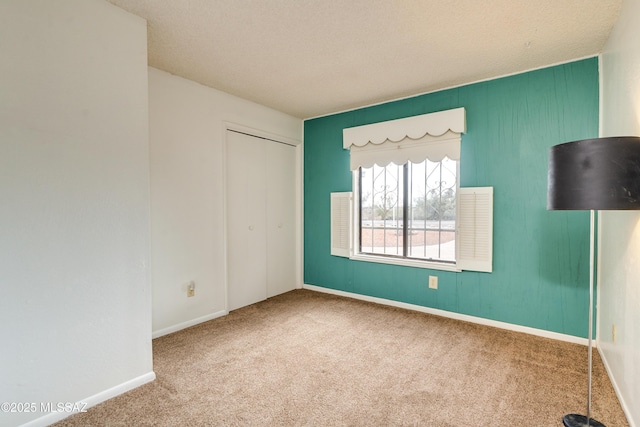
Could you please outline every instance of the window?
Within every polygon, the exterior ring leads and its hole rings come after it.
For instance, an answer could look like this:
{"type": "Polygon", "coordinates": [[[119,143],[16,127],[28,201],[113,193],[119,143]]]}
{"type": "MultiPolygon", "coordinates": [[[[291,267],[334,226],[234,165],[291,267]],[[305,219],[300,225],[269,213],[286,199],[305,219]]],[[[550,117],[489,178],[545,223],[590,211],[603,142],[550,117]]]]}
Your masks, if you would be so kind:
{"type": "Polygon", "coordinates": [[[388,164],[385,168],[375,165],[369,168],[360,167],[357,172],[359,213],[358,230],[359,253],[428,260],[451,263],[456,261],[455,236],[457,173],[457,162],[446,158],[439,162],[425,161],[418,163],[407,162],[403,165],[388,164]]]}
{"type": "Polygon", "coordinates": [[[460,188],[458,184],[461,135],[465,130],[465,110],[460,108],[452,110],[344,129],[343,147],[350,150],[350,165],[354,176],[353,193],[332,193],[332,255],[345,256],[358,260],[458,271],[465,269],[492,272],[492,221],[493,187],[475,188],[460,188]]]}

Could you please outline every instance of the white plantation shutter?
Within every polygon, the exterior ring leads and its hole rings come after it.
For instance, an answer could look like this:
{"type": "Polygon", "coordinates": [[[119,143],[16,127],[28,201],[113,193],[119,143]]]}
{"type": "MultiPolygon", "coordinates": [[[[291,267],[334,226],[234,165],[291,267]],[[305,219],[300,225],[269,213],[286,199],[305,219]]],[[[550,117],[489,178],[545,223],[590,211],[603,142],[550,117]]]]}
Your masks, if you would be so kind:
{"type": "Polygon", "coordinates": [[[459,212],[457,220],[458,238],[458,256],[457,265],[459,269],[486,272],[492,272],[492,249],[493,227],[493,187],[479,187],[475,188],[459,188],[458,196],[459,212]]]}
{"type": "Polygon", "coordinates": [[[331,255],[345,257],[351,257],[351,249],[352,203],[352,192],[343,192],[341,193],[331,193],[331,255]]]}

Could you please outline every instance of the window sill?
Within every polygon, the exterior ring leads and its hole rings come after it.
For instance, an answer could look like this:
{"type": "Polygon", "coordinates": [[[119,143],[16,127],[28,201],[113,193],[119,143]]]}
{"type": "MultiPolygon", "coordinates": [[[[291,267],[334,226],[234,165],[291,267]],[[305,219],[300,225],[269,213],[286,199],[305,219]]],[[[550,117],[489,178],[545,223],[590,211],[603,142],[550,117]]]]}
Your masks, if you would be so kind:
{"type": "Polygon", "coordinates": [[[364,254],[355,254],[350,257],[351,260],[370,262],[388,264],[412,267],[446,271],[458,272],[462,271],[454,264],[436,262],[424,260],[420,260],[379,256],[364,254]]]}

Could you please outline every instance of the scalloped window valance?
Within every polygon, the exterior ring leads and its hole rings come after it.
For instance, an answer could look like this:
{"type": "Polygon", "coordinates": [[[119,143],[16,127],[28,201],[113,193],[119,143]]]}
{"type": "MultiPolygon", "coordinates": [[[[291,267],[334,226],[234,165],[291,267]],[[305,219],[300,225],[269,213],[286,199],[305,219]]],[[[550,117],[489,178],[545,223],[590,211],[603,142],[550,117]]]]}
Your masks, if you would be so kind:
{"type": "Polygon", "coordinates": [[[343,148],[350,150],[351,161],[350,166],[351,170],[355,170],[361,167],[370,167],[374,165],[385,166],[392,162],[400,166],[408,161],[419,163],[427,159],[435,162],[440,161],[445,157],[459,161],[461,136],[466,131],[465,108],[454,109],[367,125],[343,129],[343,148]]]}

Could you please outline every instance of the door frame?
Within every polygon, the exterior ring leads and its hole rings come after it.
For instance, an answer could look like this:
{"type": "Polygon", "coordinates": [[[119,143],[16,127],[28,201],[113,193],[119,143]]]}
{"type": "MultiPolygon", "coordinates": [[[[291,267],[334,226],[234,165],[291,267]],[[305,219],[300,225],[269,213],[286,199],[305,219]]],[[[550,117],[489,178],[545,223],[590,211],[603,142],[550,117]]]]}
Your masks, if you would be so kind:
{"type": "Polygon", "coordinates": [[[222,131],[222,153],[223,199],[224,203],[223,212],[223,242],[224,252],[223,268],[225,308],[225,314],[229,314],[228,245],[228,220],[227,216],[228,196],[227,168],[228,136],[229,131],[240,133],[255,137],[289,145],[295,147],[296,153],[295,177],[296,187],[295,210],[296,223],[295,224],[296,246],[295,250],[296,254],[295,264],[296,278],[296,289],[301,289],[303,285],[303,171],[303,142],[298,140],[230,121],[223,121],[222,131]]]}

